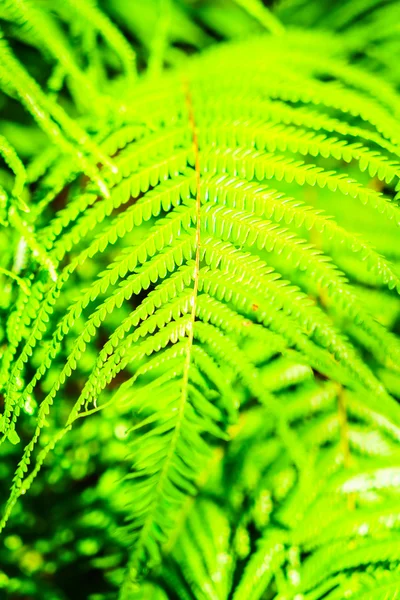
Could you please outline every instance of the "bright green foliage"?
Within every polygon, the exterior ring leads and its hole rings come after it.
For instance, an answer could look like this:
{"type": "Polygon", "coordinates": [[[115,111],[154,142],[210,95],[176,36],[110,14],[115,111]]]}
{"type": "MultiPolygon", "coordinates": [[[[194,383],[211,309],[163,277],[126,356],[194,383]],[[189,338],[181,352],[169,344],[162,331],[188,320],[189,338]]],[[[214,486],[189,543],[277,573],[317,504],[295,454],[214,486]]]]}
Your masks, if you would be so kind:
{"type": "Polygon", "coordinates": [[[255,0],[193,3],[160,1],[137,3],[107,0],[99,8],[90,0],[70,0],[52,5],[36,0],[6,0],[1,4],[0,79],[6,116],[0,130],[1,297],[0,302],[1,483],[4,499],[0,525],[5,545],[0,551],[0,589],[13,598],[91,598],[213,600],[314,600],[395,598],[400,588],[400,317],[399,184],[400,172],[399,77],[387,76],[390,42],[371,58],[365,48],[372,48],[370,19],[390,18],[390,2],[363,20],[354,4],[339,1],[332,10],[331,32],[312,27],[326,3],[283,2],[271,11],[255,0]]]}

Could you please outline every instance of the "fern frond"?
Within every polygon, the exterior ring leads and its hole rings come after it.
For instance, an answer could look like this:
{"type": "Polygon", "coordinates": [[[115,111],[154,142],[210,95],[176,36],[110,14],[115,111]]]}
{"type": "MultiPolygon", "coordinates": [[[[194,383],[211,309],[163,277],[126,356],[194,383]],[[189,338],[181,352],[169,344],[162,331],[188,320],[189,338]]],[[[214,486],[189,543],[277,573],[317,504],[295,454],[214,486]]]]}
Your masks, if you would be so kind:
{"type": "Polygon", "coordinates": [[[346,60],[351,41],[325,32],[284,29],[259,2],[239,2],[235,9],[259,32],[265,25],[281,35],[258,34],[226,43],[211,44],[212,29],[204,30],[210,3],[203,10],[170,0],[168,19],[149,2],[143,10],[150,22],[137,25],[119,0],[109,10],[143,41],[137,53],[105,13],[92,2],[71,0],[50,10],[32,0],[4,3],[2,15],[22,40],[50,67],[43,78],[18,61],[15,43],[2,36],[0,78],[9,103],[18,100],[48,136],[43,153],[23,162],[8,140],[0,136],[0,150],[5,163],[0,242],[6,248],[0,269],[8,295],[0,304],[5,326],[0,328],[3,451],[22,445],[0,524],[4,529],[18,500],[31,488],[46,462],[52,472],[52,460],[92,422],[108,424],[119,444],[118,476],[126,501],[117,518],[125,523],[119,540],[118,569],[114,575],[122,598],[245,599],[379,597],[394,590],[400,561],[398,540],[399,446],[399,358],[400,272],[395,244],[400,220],[398,201],[400,138],[398,94],[390,83],[346,60]],[[186,39],[183,24],[193,33],[193,48],[211,47],[186,60],[172,41],[186,39]],[[76,48],[64,33],[76,21],[76,48]],[[135,72],[148,57],[150,67],[143,77],[135,72]],[[32,212],[21,217],[24,199],[32,212]]]}
{"type": "Polygon", "coordinates": [[[253,600],[259,600],[265,592],[271,580],[275,573],[283,563],[285,559],[284,545],[285,539],[283,532],[275,532],[271,531],[264,539],[260,540],[259,546],[254,554],[249,561],[245,569],[243,576],[236,589],[233,598],[236,600],[241,600],[245,598],[250,598],[253,600]]]}

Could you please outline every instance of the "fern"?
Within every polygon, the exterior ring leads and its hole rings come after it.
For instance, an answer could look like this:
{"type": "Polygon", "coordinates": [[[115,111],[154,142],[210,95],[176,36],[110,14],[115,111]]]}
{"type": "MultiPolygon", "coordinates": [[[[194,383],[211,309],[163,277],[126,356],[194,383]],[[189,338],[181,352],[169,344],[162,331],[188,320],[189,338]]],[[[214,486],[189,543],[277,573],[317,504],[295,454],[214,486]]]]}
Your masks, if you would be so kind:
{"type": "Polygon", "coordinates": [[[3,507],[0,525],[5,544],[0,586],[10,597],[67,598],[71,584],[56,572],[79,564],[95,583],[82,587],[81,575],[74,575],[75,597],[172,598],[187,600],[394,598],[399,587],[400,338],[400,276],[398,251],[400,148],[398,79],[387,69],[390,41],[372,37],[371,23],[390,18],[391,6],[363,8],[343,1],[329,8],[330,31],[313,27],[327,6],[287,0],[270,10],[255,0],[222,3],[148,2],[140,14],[118,0],[66,2],[52,6],[32,0],[6,1],[0,8],[1,99],[11,119],[0,132],[1,284],[1,435],[3,507]],[[37,148],[23,141],[29,128],[40,142],[37,148]],[[34,500],[50,496],[49,517],[34,500]],[[60,545],[74,546],[54,558],[60,545]],[[367,54],[381,40],[377,57],[367,54]],[[26,529],[36,526],[34,541],[26,529]]]}

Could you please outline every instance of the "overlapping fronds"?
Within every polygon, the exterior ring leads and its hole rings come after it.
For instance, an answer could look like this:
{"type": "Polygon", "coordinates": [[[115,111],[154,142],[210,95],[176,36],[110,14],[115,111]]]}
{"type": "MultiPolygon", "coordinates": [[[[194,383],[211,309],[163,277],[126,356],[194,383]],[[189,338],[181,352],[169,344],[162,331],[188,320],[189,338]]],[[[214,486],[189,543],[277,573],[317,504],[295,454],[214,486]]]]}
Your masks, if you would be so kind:
{"type": "MultiPolygon", "coordinates": [[[[0,78],[11,98],[17,98],[49,136],[42,153],[24,165],[8,140],[0,138],[0,152],[8,169],[0,203],[4,252],[0,275],[6,294],[2,302],[1,443],[21,449],[0,523],[2,531],[48,459],[86,422],[123,416],[124,432],[118,431],[127,454],[121,461],[124,523],[120,542],[129,553],[128,567],[116,578],[121,598],[246,599],[388,598],[400,580],[399,526],[400,340],[398,333],[400,280],[398,241],[400,156],[399,98],[390,82],[347,62],[348,41],[329,33],[282,29],[256,2],[238,2],[236,7],[275,35],[259,33],[246,40],[212,45],[192,20],[190,37],[208,48],[188,60],[161,37],[168,25],[161,19],[156,43],[147,47],[149,71],[137,77],[133,51],[118,29],[90,2],[66,2],[49,10],[32,1],[4,2],[2,18],[20,30],[56,69],[51,82],[58,93],[66,80],[71,104],[86,118],[74,118],[23,69],[7,41],[2,38],[0,78]],[[75,54],[60,25],[74,14],[85,42],[75,54]],[[101,90],[110,64],[121,74],[106,96],[101,90]],[[45,23],[50,33],[46,40],[39,35],[45,23]],[[164,60],[175,67],[162,73],[164,60]],[[80,52],[90,55],[88,65],[80,52]]],[[[124,3],[112,2],[113,16],[127,13],[124,3]]],[[[172,21],[175,2],[161,16],[172,21]]],[[[147,36],[137,17],[137,37],[147,36]]]]}

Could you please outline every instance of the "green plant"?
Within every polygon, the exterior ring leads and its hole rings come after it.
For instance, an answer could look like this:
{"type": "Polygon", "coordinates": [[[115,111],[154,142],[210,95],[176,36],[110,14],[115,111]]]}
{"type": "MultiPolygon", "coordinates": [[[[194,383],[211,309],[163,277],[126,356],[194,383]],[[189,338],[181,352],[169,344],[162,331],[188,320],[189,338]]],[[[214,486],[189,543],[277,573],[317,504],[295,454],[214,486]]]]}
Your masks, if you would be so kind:
{"type": "Polygon", "coordinates": [[[398,207],[400,139],[398,81],[389,81],[362,59],[357,67],[349,62],[351,27],[347,34],[284,26],[258,2],[216,3],[150,2],[140,15],[126,15],[127,3],[109,0],[101,11],[90,2],[69,0],[54,6],[26,0],[8,0],[0,7],[5,33],[0,42],[0,74],[5,112],[0,148],[3,158],[1,206],[2,356],[0,380],[4,403],[1,422],[4,489],[13,478],[0,521],[6,545],[1,587],[14,597],[76,598],[83,575],[75,575],[77,588],[72,592],[61,574],[66,565],[96,573],[95,583],[82,591],[82,597],[142,598],[316,600],[394,598],[400,589],[399,492],[400,377],[398,207]],[[131,45],[106,15],[124,23],[136,40],[131,45]],[[37,501],[50,495],[47,525],[37,501]]]}

